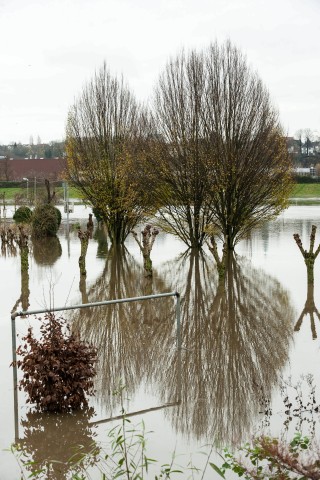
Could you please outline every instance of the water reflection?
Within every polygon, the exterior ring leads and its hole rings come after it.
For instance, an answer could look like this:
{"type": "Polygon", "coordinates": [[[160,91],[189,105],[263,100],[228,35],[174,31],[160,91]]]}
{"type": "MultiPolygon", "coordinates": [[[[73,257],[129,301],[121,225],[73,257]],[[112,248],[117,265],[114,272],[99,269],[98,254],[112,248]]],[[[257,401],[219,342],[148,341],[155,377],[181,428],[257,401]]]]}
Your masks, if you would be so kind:
{"type": "Polygon", "coordinates": [[[57,237],[47,237],[45,238],[32,238],[33,254],[35,261],[38,265],[51,266],[60,258],[62,254],[62,250],[59,238],[57,237]]]}
{"type": "MultiPolygon", "coordinates": [[[[156,353],[159,349],[154,347],[155,343],[166,341],[167,329],[166,324],[170,324],[172,335],[171,341],[175,346],[175,312],[173,298],[164,298],[147,301],[112,305],[98,308],[89,308],[73,313],[73,328],[79,330],[82,337],[91,342],[98,348],[97,383],[97,397],[109,410],[118,409],[118,399],[111,395],[117,381],[122,380],[127,387],[126,392],[131,399],[147,372],[153,370],[155,362],[162,361],[156,353]]],[[[155,270],[152,279],[144,277],[143,267],[129,253],[125,247],[114,247],[108,251],[105,266],[102,274],[88,290],[87,297],[90,301],[99,301],[132,297],[168,291],[162,279],[155,270]]],[[[166,352],[161,356],[166,360],[166,352]]]]}
{"type": "Polygon", "coordinates": [[[275,279],[255,268],[243,258],[229,257],[224,279],[219,279],[211,257],[207,258],[203,253],[186,252],[175,261],[167,263],[162,270],[163,276],[156,274],[153,280],[146,281],[141,267],[125,248],[109,250],[104,272],[88,292],[90,301],[129,297],[158,292],[178,290],[182,293],[182,363],[180,367],[175,340],[174,306],[171,299],[132,303],[82,311],[74,317],[74,327],[79,329],[84,337],[94,343],[99,348],[98,383],[98,399],[111,410],[116,406],[111,394],[115,379],[121,378],[127,386],[127,393],[130,398],[138,391],[138,387],[143,385],[145,391],[155,392],[162,403],[171,402],[181,398],[181,406],[166,412],[177,430],[188,436],[214,438],[220,444],[239,444],[252,425],[265,398],[270,396],[287,361],[292,332],[293,311],[287,293],[275,279]]]}
{"type": "Polygon", "coordinates": [[[28,233],[25,233],[22,227],[19,227],[19,233],[16,238],[16,241],[19,247],[20,255],[20,264],[21,286],[21,291],[20,296],[17,300],[12,310],[13,313],[21,303],[22,310],[27,311],[29,306],[29,297],[30,293],[29,286],[29,237],[28,233]]]}
{"type": "Polygon", "coordinates": [[[97,228],[96,228],[93,235],[94,240],[96,240],[98,245],[97,252],[97,258],[104,258],[107,256],[109,247],[108,244],[108,238],[106,230],[104,225],[102,225],[97,228]]]}
{"type": "Polygon", "coordinates": [[[68,478],[68,472],[79,473],[95,462],[95,455],[99,454],[99,449],[94,440],[96,433],[93,426],[89,422],[94,413],[93,409],[89,409],[79,412],[64,414],[53,414],[32,412],[28,412],[25,418],[21,422],[23,429],[23,437],[17,440],[18,448],[23,450],[27,463],[25,469],[31,473],[38,470],[44,469],[46,479],[62,480],[68,478]],[[85,458],[83,455],[93,453],[85,458]]]}
{"type": "Polygon", "coordinates": [[[320,317],[319,312],[315,304],[314,295],[314,266],[316,259],[320,252],[320,244],[314,252],[315,237],[317,226],[312,225],[311,230],[309,251],[303,248],[302,242],[299,234],[294,234],[293,236],[296,243],[304,259],[307,271],[307,297],[305,305],[299,318],[295,326],[294,330],[299,332],[303,321],[304,316],[310,316],[311,331],[313,340],[317,338],[315,323],[315,314],[320,321],[320,317]]]}
{"type": "MultiPolygon", "coordinates": [[[[194,435],[198,438],[215,438],[216,443],[227,444],[238,444],[250,429],[259,410],[259,405],[266,396],[270,396],[272,388],[277,384],[281,371],[287,361],[292,332],[293,311],[287,293],[276,280],[263,272],[252,267],[250,263],[242,258],[231,257],[227,263],[225,278],[219,281],[218,276],[213,270],[211,261],[200,255],[191,254],[180,258],[175,266],[179,276],[178,283],[185,286],[181,290],[184,298],[182,318],[183,317],[182,338],[185,349],[182,362],[181,399],[181,406],[174,411],[168,411],[177,430],[189,436],[194,435]]],[[[170,374],[170,369],[164,370],[159,361],[154,376],[161,379],[158,388],[161,395],[167,396],[167,390],[171,391],[174,387],[175,381],[170,374]]],[[[165,339],[161,348],[167,351],[169,346],[165,339]]],[[[175,265],[169,264],[167,270],[168,277],[175,265]]]]}
{"type": "Polygon", "coordinates": [[[313,340],[317,339],[317,335],[315,323],[315,315],[320,321],[320,314],[315,304],[314,295],[314,282],[307,282],[307,296],[305,304],[303,309],[294,327],[294,331],[299,332],[301,328],[303,321],[304,317],[309,315],[310,319],[310,324],[313,340]]]}

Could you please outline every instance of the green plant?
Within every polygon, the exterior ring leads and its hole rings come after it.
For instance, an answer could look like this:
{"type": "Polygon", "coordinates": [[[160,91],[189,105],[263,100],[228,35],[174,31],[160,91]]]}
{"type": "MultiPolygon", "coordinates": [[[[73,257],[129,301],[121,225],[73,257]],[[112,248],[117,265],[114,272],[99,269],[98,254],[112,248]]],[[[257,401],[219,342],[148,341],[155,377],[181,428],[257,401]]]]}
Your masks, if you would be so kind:
{"type": "Polygon", "coordinates": [[[13,220],[17,223],[29,223],[32,221],[32,217],[33,215],[32,211],[29,207],[25,206],[20,206],[16,211],[13,216],[13,220]]]}
{"type": "Polygon", "coordinates": [[[311,450],[311,442],[309,438],[300,433],[296,433],[292,441],[288,444],[277,439],[264,436],[255,439],[251,445],[247,444],[239,449],[236,455],[225,449],[223,458],[224,462],[221,468],[211,462],[210,465],[222,478],[226,478],[225,474],[228,469],[246,480],[256,480],[260,479],[277,480],[291,480],[289,479],[304,480],[309,479],[316,480],[320,479],[320,462],[319,447],[317,452],[311,450]]]}
{"type": "Polygon", "coordinates": [[[61,215],[60,211],[57,208],[50,204],[46,204],[35,208],[33,216],[32,224],[33,230],[33,235],[37,237],[53,236],[57,233],[59,226],[59,214],[61,215]]]}
{"type": "Polygon", "coordinates": [[[41,323],[40,329],[41,335],[40,341],[35,338],[32,327],[28,328],[28,334],[22,338],[23,343],[18,346],[17,353],[21,358],[16,364],[23,372],[23,377],[19,384],[19,390],[23,389],[28,394],[27,403],[36,404],[37,410],[42,411],[58,412],[76,410],[82,407],[87,407],[88,403],[86,396],[94,394],[93,378],[95,375],[96,349],[82,341],[74,334],[70,332],[70,328],[65,319],[55,317],[54,313],[47,313],[41,323]]]}

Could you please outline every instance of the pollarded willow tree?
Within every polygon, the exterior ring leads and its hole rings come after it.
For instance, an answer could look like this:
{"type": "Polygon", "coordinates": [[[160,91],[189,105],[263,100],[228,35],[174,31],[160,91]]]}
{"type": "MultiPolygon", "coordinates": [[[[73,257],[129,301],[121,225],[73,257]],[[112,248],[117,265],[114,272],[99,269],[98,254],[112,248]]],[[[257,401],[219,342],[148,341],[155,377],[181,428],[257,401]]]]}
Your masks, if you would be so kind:
{"type": "Polygon", "coordinates": [[[155,191],[160,207],[160,219],[190,247],[201,247],[208,235],[216,234],[222,238],[227,249],[233,249],[237,242],[255,227],[277,215],[285,206],[291,186],[290,161],[277,112],[271,102],[268,92],[259,78],[248,66],[245,57],[228,41],[224,45],[212,44],[206,51],[199,53],[193,51],[189,54],[182,53],[168,64],[160,79],[156,90],[153,114],[153,128],[157,133],[153,140],[153,162],[159,166],[155,169],[159,186],[155,191]]]}
{"type": "Polygon", "coordinates": [[[99,213],[107,227],[111,241],[115,244],[123,243],[128,234],[141,219],[144,211],[143,191],[139,190],[132,169],[139,151],[143,135],[142,122],[142,110],[123,80],[112,76],[104,63],[101,69],[96,73],[91,81],[83,88],[82,92],[69,111],[66,134],[67,138],[67,167],[69,179],[82,191],[84,196],[99,213]]]}

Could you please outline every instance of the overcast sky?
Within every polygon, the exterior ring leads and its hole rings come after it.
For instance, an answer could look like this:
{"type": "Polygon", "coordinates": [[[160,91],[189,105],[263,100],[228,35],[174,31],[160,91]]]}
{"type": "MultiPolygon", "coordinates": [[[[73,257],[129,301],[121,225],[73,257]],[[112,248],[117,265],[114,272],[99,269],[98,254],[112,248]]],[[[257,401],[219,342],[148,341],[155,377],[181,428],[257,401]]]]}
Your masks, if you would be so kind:
{"type": "Polygon", "coordinates": [[[63,139],[68,109],[84,84],[102,64],[105,59],[112,73],[122,74],[139,99],[146,100],[151,96],[154,84],[169,58],[179,53],[182,47],[199,49],[207,47],[214,39],[223,42],[228,38],[246,54],[249,64],[257,71],[269,90],[274,103],[278,109],[285,131],[292,135],[300,128],[308,128],[320,132],[320,0],[30,0],[0,0],[1,29],[0,118],[0,144],[15,142],[28,143],[31,135],[36,143],[38,135],[43,142],[63,139]]]}

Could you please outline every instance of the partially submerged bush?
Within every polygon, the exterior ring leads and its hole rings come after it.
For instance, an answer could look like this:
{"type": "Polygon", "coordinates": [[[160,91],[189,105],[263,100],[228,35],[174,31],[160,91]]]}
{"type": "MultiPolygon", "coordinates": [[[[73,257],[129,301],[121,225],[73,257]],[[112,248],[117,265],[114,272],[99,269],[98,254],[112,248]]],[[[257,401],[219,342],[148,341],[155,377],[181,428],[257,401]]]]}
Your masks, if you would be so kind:
{"type": "Polygon", "coordinates": [[[25,206],[20,206],[16,211],[13,216],[13,220],[17,223],[29,223],[32,221],[32,217],[33,215],[32,211],[29,207],[25,206]]]}
{"type": "Polygon", "coordinates": [[[88,405],[86,395],[94,394],[93,378],[96,374],[95,365],[97,352],[95,348],[80,340],[75,334],[72,333],[64,318],[56,318],[53,313],[47,313],[40,327],[41,335],[40,341],[35,338],[32,327],[28,328],[28,334],[22,338],[23,343],[17,348],[17,354],[23,359],[17,361],[17,366],[24,372],[23,377],[19,384],[19,390],[23,389],[28,395],[27,403],[35,404],[38,410],[42,411],[57,412],[75,410],[88,405]]]}
{"type": "Polygon", "coordinates": [[[36,237],[53,236],[57,233],[61,220],[61,212],[57,208],[50,204],[46,204],[38,207],[34,210],[32,225],[33,227],[33,233],[36,237]]]}

